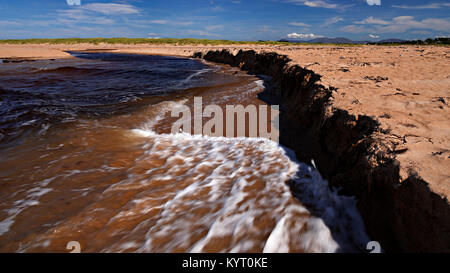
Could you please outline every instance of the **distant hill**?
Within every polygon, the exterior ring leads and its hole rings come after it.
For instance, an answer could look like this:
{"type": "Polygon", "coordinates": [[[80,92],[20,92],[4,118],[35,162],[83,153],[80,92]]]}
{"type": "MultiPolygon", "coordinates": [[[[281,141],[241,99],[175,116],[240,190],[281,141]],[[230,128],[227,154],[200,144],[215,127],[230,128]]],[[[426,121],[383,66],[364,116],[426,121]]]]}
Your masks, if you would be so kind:
{"type": "Polygon", "coordinates": [[[332,38],[322,37],[324,38],[317,38],[307,41],[309,43],[332,43],[343,44],[354,43],[355,41],[350,40],[350,39],[342,37],[332,38]]]}
{"type": "Polygon", "coordinates": [[[390,38],[392,39],[384,39],[377,42],[375,42],[380,44],[383,43],[400,43],[407,42],[407,40],[398,39],[394,38],[390,38]]]}

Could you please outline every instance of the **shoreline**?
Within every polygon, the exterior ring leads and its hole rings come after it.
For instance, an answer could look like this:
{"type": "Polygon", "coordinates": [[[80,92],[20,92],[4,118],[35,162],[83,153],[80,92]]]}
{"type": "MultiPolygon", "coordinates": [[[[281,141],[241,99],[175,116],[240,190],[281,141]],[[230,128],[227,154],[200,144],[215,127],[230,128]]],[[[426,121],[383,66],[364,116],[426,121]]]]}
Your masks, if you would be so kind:
{"type": "MultiPolygon", "coordinates": [[[[264,72],[278,78],[284,89],[299,94],[306,90],[309,95],[314,94],[319,87],[318,97],[307,100],[294,94],[293,99],[305,112],[292,112],[285,120],[295,128],[286,133],[289,142],[305,162],[314,159],[322,173],[335,185],[343,186],[347,193],[356,195],[363,200],[360,209],[365,217],[366,225],[388,250],[417,251],[437,251],[439,243],[445,246],[445,240],[438,238],[440,234],[430,234],[430,224],[436,229],[443,229],[446,235],[449,231],[449,205],[450,187],[448,183],[450,162],[450,128],[448,118],[450,114],[450,76],[445,73],[450,70],[450,48],[445,47],[405,45],[348,47],[323,45],[277,46],[242,45],[210,46],[138,45],[8,45],[22,49],[16,52],[46,58],[57,51],[107,50],[116,53],[161,55],[181,57],[191,57],[196,52],[204,53],[227,48],[233,55],[211,55],[219,63],[233,63],[239,50],[253,50],[257,53],[272,51],[289,58],[286,68],[275,67],[269,57],[264,68],[255,61],[251,54],[234,65],[251,73],[264,72]],[[301,147],[302,140],[312,141],[311,147],[301,147]],[[311,80],[305,80],[305,75],[311,75],[311,80]],[[438,224],[429,219],[441,219],[438,224]],[[304,82],[307,90],[298,85],[304,82]]],[[[0,59],[4,53],[5,45],[0,45],[0,59]]]]}
{"type": "MultiPolygon", "coordinates": [[[[258,105],[257,95],[263,90],[260,79],[236,68],[198,60],[182,60],[191,63],[208,63],[208,67],[199,66],[197,71],[212,70],[211,85],[188,89],[184,92],[149,103],[152,97],[136,102],[144,107],[106,117],[78,118],[71,123],[50,125],[43,137],[28,137],[24,144],[7,148],[4,164],[12,173],[2,172],[4,202],[2,206],[21,211],[4,218],[8,211],[2,210],[0,228],[1,252],[64,252],[67,241],[76,239],[83,246],[83,252],[174,252],[187,251],[204,252],[326,252],[363,250],[369,238],[365,237],[364,227],[354,201],[344,196],[337,196],[315,170],[297,161],[294,154],[274,142],[259,138],[231,138],[182,134],[170,134],[173,123],[172,111],[182,105],[187,106],[195,113],[195,95],[200,96],[205,106],[214,104],[226,111],[225,104],[258,105]],[[305,185],[305,191],[297,196],[292,195],[289,186],[284,182],[292,178],[299,185],[305,185]],[[289,237],[280,238],[277,231],[287,221],[296,225],[288,230],[289,237]],[[333,217],[322,220],[322,213],[336,211],[333,217]],[[161,228],[175,230],[177,235],[160,233],[161,228]],[[326,192],[321,198],[308,199],[309,195],[326,192]],[[311,214],[301,200],[309,201],[308,208],[315,207],[311,214]],[[149,244],[146,233],[158,239],[149,244]],[[307,176],[294,176],[298,168],[307,176]],[[231,79],[219,84],[224,75],[228,75],[231,79]],[[41,196],[29,195],[39,189],[41,196]],[[186,222],[196,228],[186,230],[186,222]],[[39,158],[35,164],[27,158],[39,158]],[[14,195],[19,184],[22,191],[14,195]],[[225,237],[223,231],[232,233],[225,237]]],[[[95,78],[98,74],[81,74],[61,64],[70,77],[77,76],[79,85],[95,78]]],[[[121,68],[118,63],[108,62],[114,72],[121,68]]],[[[177,59],[175,71],[183,68],[177,59]]],[[[142,80],[149,80],[152,74],[148,73],[142,80]]],[[[127,73],[126,79],[136,80],[127,73]]],[[[96,87],[104,87],[101,80],[96,87]]],[[[64,73],[55,77],[64,77],[64,73]]]]}

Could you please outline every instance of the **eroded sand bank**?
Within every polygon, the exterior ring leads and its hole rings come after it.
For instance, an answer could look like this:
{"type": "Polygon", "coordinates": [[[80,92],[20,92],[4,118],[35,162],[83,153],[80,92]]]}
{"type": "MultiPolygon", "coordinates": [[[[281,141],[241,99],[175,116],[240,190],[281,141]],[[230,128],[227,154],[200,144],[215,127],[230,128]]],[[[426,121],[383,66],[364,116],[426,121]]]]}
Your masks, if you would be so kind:
{"type": "Polygon", "coordinates": [[[446,200],[450,194],[450,78],[450,48],[433,46],[356,46],[358,47],[305,45],[293,46],[256,46],[252,45],[222,46],[109,45],[78,44],[80,45],[0,45],[0,58],[54,58],[71,57],[64,51],[73,50],[110,50],[114,52],[189,56],[196,52],[206,52],[211,50],[226,49],[236,53],[239,49],[272,52],[287,55],[293,63],[312,70],[322,76],[321,84],[337,88],[332,95],[333,107],[344,110],[355,116],[362,115],[368,116],[378,121],[382,130],[387,133],[382,136],[388,146],[395,142],[395,158],[399,163],[400,182],[414,174],[427,182],[430,190],[446,200]]]}

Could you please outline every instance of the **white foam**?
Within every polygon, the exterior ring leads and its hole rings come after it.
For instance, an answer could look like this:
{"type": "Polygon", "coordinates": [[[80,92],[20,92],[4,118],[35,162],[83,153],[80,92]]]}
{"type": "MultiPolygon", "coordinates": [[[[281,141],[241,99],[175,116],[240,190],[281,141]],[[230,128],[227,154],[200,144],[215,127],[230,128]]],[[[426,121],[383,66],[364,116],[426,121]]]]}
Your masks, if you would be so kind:
{"type": "MultiPolygon", "coordinates": [[[[205,215],[197,222],[208,226],[210,231],[190,248],[190,252],[201,252],[216,239],[226,236],[238,238],[244,234],[249,237],[242,240],[232,240],[232,246],[226,249],[230,252],[245,252],[257,247],[263,248],[265,252],[288,252],[293,243],[308,252],[335,252],[343,249],[354,251],[368,240],[361,218],[356,209],[354,199],[337,195],[335,191],[329,189],[328,184],[313,167],[298,162],[292,156],[292,152],[267,139],[259,138],[232,138],[192,135],[184,133],[174,134],[158,134],[144,128],[132,130],[133,134],[150,138],[154,143],[146,154],[167,158],[165,168],[172,161],[181,159],[190,170],[186,176],[179,177],[174,173],[179,169],[176,165],[163,175],[152,176],[156,181],[184,179],[188,176],[193,177],[194,182],[178,192],[165,204],[160,221],[147,232],[145,245],[137,251],[162,251],[153,244],[155,239],[162,236],[171,236],[171,241],[167,243],[163,251],[169,252],[177,247],[186,246],[191,232],[189,221],[180,214],[179,208],[188,205],[192,208],[218,205],[222,208],[214,213],[205,215]],[[249,235],[249,231],[257,234],[260,230],[255,229],[253,222],[268,213],[276,223],[263,245],[249,235]],[[314,210],[313,215],[309,214],[309,210],[299,203],[292,203],[292,194],[285,182],[290,180],[305,187],[303,196],[299,196],[301,200],[309,197],[310,205],[314,210]],[[265,179],[265,187],[260,190],[261,199],[251,197],[245,188],[252,185],[252,179],[256,176],[265,179]],[[204,188],[210,188],[207,199],[197,200],[189,199],[204,188]],[[213,167],[212,171],[205,177],[199,169],[213,167]],[[301,218],[302,213],[310,215],[301,218]],[[338,241],[333,237],[340,236],[338,241]]],[[[151,169],[146,173],[151,176],[158,169],[151,169]]]]}
{"type": "Polygon", "coordinates": [[[370,240],[365,231],[365,227],[361,216],[357,209],[357,200],[351,196],[345,196],[339,195],[337,189],[330,189],[328,182],[322,178],[317,169],[313,167],[314,161],[311,166],[298,162],[293,151],[286,148],[285,149],[291,160],[299,165],[299,172],[295,179],[292,180],[292,186],[296,189],[295,193],[300,200],[309,207],[310,210],[324,221],[333,234],[334,239],[339,243],[340,247],[339,251],[360,251],[365,249],[366,245],[370,240]]]}
{"type": "Polygon", "coordinates": [[[153,115],[145,124],[142,129],[145,131],[151,131],[153,130],[155,125],[156,125],[164,118],[166,114],[185,104],[187,102],[187,98],[182,100],[176,101],[164,101],[155,105],[151,106],[152,108],[152,115],[153,115]]]}
{"type": "Polygon", "coordinates": [[[182,87],[184,84],[188,83],[194,78],[200,76],[200,75],[213,70],[212,68],[207,68],[200,70],[190,75],[185,79],[180,81],[176,86],[178,89],[178,87],[182,87]]]}
{"type": "MultiPolygon", "coordinates": [[[[171,110],[187,101],[173,102],[163,102],[153,106],[153,115],[142,127],[129,131],[129,137],[138,139],[145,151],[127,171],[128,176],[116,183],[112,184],[96,198],[96,209],[86,211],[85,221],[107,216],[109,220],[103,230],[112,229],[111,240],[105,237],[102,252],[136,251],[141,252],[173,252],[182,249],[189,252],[219,251],[224,252],[252,252],[256,250],[267,252],[287,252],[291,251],[320,252],[357,251],[368,239],[353,198],[340,196],[334,191],[329,189],[328,184],[313,167],[298,162],[293,152],[268,139],[260,138],[231,138],[184,134],[157,134],[151,129],[171,110]],[[108,214],[113,196],[129,196],[128,202],[112,215],[108,214]],[[295,199],[286,181],[291,181],[299,200],[295,199]]],[[[39,198],[52,190],[48,186],[54,179],[39,182],[26,192],[27,198],[14,204],[14,211],[9,211],[7,218],[0,222],[0,235],[7,231],[14,222],[14,217],[27,207],[39,204],[39,198]]],[[[76,175],[84,171],[75,170],[63,173],[61,177],[76,175]]],[[[101,170],[110,171],[109,166],[103,165],[101,170]]],[[[76,191],[87,193],[90,189],[84,188],[76,191]]]]}
{"type": "Polygon", "coordinates": [[[38,205],[40,197],[54,190],[50,188],[45,188],[49,183],[56,178],[51,178],[35,183],[36,187],[32,188],[26,192],[26,199],[17,200],[13,203],[13,207],[6,210],[8,217],[0,221],[0,236],[9,231],[11,225],[15,222],[14,220],[16,216],[29,207],[38,205]]]}

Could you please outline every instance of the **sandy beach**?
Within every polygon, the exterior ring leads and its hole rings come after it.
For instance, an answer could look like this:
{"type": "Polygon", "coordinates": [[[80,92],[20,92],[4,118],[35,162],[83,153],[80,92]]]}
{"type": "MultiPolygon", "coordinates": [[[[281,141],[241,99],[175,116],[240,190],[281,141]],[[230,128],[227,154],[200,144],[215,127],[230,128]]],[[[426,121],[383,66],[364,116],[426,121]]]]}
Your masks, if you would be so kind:
{"type": "Polygon", "coordinates": [[[0,58],[36,59],[67,58],[72,56],[64,51],[90,50],[123,53],[168,55],[189,57],[196,52],[206,52],[212,50],[227,49],[235,53],[239,50],[254,50],[258,52],[274,52],[287,55],[293,63],[312,70],[322,76],[322,85],[338,88],[333,95],[333,106],[345,110],[354,115],[366,115],[376,118],[389,137],[386,142],[394,141],[399,145],[396,158],[400,163],[400,176],[404,179],[413,171],[429,183],[432,190],[443,197],[450,197],[450,124],[449,120],[450,112],[449,104],[450,98],[450,48],[434,46],[361,46],[350,47],[342,46],[263,46],[247,45],[225,46],[207,46],[203,45],[189,46],[157,45],[147,46],[141,45],[77,44],[75,45],[0,45],[0,58]]]}

